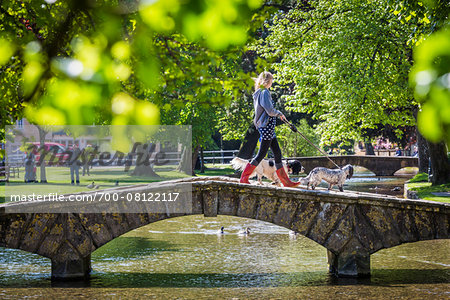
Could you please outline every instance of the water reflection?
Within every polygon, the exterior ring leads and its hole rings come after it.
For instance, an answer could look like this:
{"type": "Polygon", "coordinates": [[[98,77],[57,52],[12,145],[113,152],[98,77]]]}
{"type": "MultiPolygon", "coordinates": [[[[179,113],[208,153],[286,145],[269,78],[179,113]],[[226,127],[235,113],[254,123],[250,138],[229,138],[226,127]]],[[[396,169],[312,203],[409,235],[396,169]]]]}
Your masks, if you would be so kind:
{"type": "MultiPolygon", "coordinates": [[[[289,287],[361,284],[380,285],[396,283],[409,284],[447,284],[450,277],[450,255],[448,249],[450,243],[447,239],[415,243],[384,250],[372,255],[372,278],[361,280],[337,279],[327,273],[326,249],[301,235],[293,240],[286,229],[263,222],[233,217],[220,216],[216,218],[205,218],[201,216],[187,216],[159,222],[140,228],[110,242],[92,254],[92,277],[89,285],[96,288],[109,287],[123,288],[142,287],[194,287],[198,288],[217,287],[289,287]],[[245,227],[253,228],[253,233],[247,236],[239,236],[236,232],[245,227]],[[221,226],[225,227],[225,235],[216,235],[217,229],[221,226]]],[[[0,286],[7,287],[20,286],[51,287],[49,260],[17,250],[3,249],[0,264],[1,279],[0,286]]]]}

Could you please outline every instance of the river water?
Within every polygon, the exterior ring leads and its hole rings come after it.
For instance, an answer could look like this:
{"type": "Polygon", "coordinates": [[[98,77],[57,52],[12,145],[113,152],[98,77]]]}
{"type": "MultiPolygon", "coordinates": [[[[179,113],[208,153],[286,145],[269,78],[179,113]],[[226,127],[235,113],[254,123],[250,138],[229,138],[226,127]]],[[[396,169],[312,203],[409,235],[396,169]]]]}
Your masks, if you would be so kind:
{"type": "MultiPolygon", "coordinates": [[[[0,299],[23,297],[31,299],[40,298],[138,299],[143,298],[176,299],[257,299],[354,298],[450,299],[450,240],[438,240],[419,242],[382,250],[371,256],[372,277],[364,279],[338,279],[328,274],[325,248],[302,236],[291,237],[286,229],[262,221],[226,216],[207,218],[200,216],[187,216],[153,223],[130,232],[110,242],[93,253],[92,258],[93,273],[89,282],[54,283],[50,281],[51,265],[49,259],[17,250],[0,248],[0,299]],[[237,231],[250,226],[251,234],[247,236],[239,236],[237,231]],[[217,231],[221,226],[225,226],[225,235],[218,235],[217,231]]],[[[352,179],[344,188],[362,191],[397,194],[401,195],[402,191],[395,191],[396,186],[403,187],[404,178],[382,178],[366,177],[360,174],[352,179]]]]}

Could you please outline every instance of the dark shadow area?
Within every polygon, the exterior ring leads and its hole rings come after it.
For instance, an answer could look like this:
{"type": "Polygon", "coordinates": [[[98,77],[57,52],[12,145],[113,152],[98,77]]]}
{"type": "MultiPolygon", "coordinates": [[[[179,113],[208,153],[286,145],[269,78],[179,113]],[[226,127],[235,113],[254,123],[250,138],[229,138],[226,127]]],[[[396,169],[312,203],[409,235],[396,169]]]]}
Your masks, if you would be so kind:
{"type": "Polygon", "coordinates": [[[101,262],[103,256],[107,257],[110,262],[111,257],[121,257],[117,261],[125,260],[132,258],[153,255],[151,254],[166,251],[170,251],[172,252],[181,251],[176,244],[170,243],[165,241],[155,240],[139,237],[123,237],[123,236],[114,239],[102,246],[92,253],[92,264],[94,267],[96,262],[101,262]]]}
{"type": "MultiPolygon", "coordinates": [[[[311,286],[345,286],[356,285],[391,286],[410,284],[435,284],[450,283],[450,270],[437,269],[421,270],[397,269],[383,269],[374,271],[372,277],[359,279],[357,278],[338,278],[325,272],[306,272],[284,273],[256,273],[222,274],[213,273],[205,274],[172,274],[150,273],[98,273],[94,271],[88,284],[90,287],[99,288],[104,287],[127,288],[141,288],[162,287],[166,288],[170,287],[175,288],[222,288],[241,287],[245,288],[256,287],[288,287],[311,286]]],[[[63,283],[59,282],[57,283],[52,283],[52,286],[59,286],[63,283]]]]}
{"type": "Polygon", "coordinates": [[[0,282],[0,287],[5,288],[44,287],[99,288],[152,288],[156,287],[165,288],[251,288],[274,287],[331,286],[353,286],[358,285],[394,287],[409,284],[445,284],[450,283],[450,269],[430,269],[424,270],[402,269],[384,269],[374,270],[371,278],[338,278],[325,272],[266,273],[249,273],[227,274],[212,273],[204,274],[139,273],[104,273],[96,272],[94,265],[94,270],[89,281],[50,281],[50,276],[19,281],[13,286],[9,284],[5,285],[0,282]]]}

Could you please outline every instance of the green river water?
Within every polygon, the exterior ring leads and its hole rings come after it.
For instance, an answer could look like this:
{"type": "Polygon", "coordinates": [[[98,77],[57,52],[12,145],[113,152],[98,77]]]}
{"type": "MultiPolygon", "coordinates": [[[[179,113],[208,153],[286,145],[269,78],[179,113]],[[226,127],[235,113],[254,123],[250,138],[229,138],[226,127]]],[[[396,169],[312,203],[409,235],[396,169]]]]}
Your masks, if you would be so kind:
{"type": "MultiPolygon", "coordinates": [[[[61,299],[74,298],[97,299],[266,299],[333,299],[337,298],[364,299],[370,298],[411,299],[450,299],[450,240],[438,240],[419,242],[382,250],[371,256],[372,277],[364,279],[338,279],[328,274],[325,248],[302,236],[294,237],[290,236],[287,229],[260,221],[226,216],[207,218],[200,216],[187,216],[157,222],[130,232],[114,240],[95,251],[92,256],[92,274],[90,282],[54,282],[50,281],[51,265],[49,259],[17,250],[0,248],[0,299],[24,298],[29,299],[61,299]],[[236,232],[248,226],[252,233],[248,236],[240,236],[236,232]],[[226,228],[224,235],[215,234],[222,225],[226,228]]],[[[362,191],[389,192],[394,186],[403,186],[404,179],[355,178],[345,187],[362,191]]]]}

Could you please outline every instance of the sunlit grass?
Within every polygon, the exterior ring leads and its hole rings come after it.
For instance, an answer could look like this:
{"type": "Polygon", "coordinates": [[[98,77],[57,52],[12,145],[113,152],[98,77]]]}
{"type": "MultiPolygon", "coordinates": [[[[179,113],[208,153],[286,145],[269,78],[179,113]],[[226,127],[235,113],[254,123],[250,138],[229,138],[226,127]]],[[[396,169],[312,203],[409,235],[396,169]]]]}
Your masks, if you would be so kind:
{"type": "Polygon", "coordinates": [[[433,201],[450,203],[450,197],[437,196],[432,193],[445,192],[450,192],[450,183],[434,186],[431,185],[431,182],[428,182],[428,174],[424,173],[418,173],[416,176],[409,180],[406,184],[409,190],[417,192],[417,195],[420,199],[433,201]]]}
{"type": "Polygon", "coordinates": [[[407,183],[408,189],[414,191],[416,191],[418,196],[420,199],[433,201],[450,203],[450,197],[437,196],[431,193],[444,192],[450,192],[450,183],[434,186],[431,185],[431,182],[414,182],[412,183],[407,183]]]}
{"type": "Polygon", "coordinates": [[[427,182],[428,180],[428,174],[424,173],[419,173],[417,174],[407,182],[411,183],[422,182],[427,182]]]}

